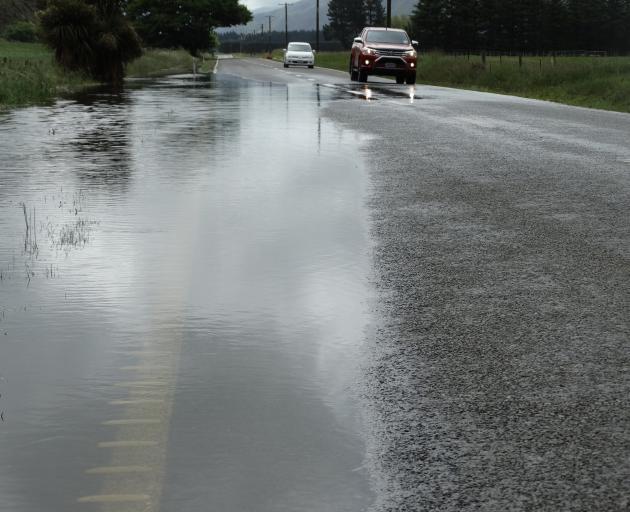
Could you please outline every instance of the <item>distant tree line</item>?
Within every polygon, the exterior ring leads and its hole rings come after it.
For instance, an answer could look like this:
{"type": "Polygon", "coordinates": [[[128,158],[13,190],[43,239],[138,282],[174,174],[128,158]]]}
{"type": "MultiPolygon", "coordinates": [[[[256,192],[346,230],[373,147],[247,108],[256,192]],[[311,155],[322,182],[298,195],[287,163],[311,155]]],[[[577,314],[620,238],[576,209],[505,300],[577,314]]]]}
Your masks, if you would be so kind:
{"type": "MultiPolygon", "coordinates": [[[[257,30],[256,32],[241,33],[234,31],[225,31],[218,34],[220,51],[228,53],[236,53],[240,52],[247,53],[251,52],[256,53],[264,52],[279,48],[284,48],[285,44],[285,32],[276,30],[270,32],[257,30]]],[[[309,42],[314,47],[317,36],[315,30],[289,30],[288,35],[289,41],[294,41],[309,42]]],[[[320,41],[320,51],[340,51],[348,49],[336,40],[325,39],[320,41]]]]}
{"type": "MultiPolygon", "coordinates": [[[[285,42],[285,31],[274,30],[271,32],[258,30],[257,32],[241,33],[234,31],[224,31],[218,34],[219,42],[237,43],[241,41],[255,42],[266,42],[271,41],[274,48],[284,46],[285,42]]],[[[315,30],[289,30],[288,34],[290,41],[302,41],[307,42],[315,40],[316,36],[315,30]]]]}
{"type": "Polygon", "coordinates": [[[626,54],[630,49],[630,38],[628,32],[630,25],[630,0],[419,0],[411,18],[410,29],[423,48],[450,50],[461,49],[518,51],[532,53],[542,53],[563,50],[604,50],[614,53],[626,54]]]}
{"type": "MultiPolygon", "coordinates": [[[[448,50],[492,50],[534,53],[546,53],[564,50],[602,50],[617,54],[630,53],[630,0],[419,0],[409,20],[400,20],[392,25],[407,29],[423,48],[448,50]]],[[[382,0],[330,0],[328,7],[329,24],[324,27],[325,35],[348,46],[363,27],[370,25],[383,25],[385,16],[382,0]]]]}

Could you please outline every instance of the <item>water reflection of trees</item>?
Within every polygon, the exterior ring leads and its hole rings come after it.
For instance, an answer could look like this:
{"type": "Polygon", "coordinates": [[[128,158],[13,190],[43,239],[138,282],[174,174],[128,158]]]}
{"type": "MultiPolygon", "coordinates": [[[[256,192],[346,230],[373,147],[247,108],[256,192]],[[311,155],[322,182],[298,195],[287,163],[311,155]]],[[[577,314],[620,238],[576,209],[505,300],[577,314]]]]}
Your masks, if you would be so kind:
{"type": "Polygon", "coordinates": [[[105,89],[96,89],[75,98],[76,102],[83,107],[83,115],[77,124],[75,136],[66,141],[75,155],[77,164],[74,171],[84,187],[99,187],[114,188],[121,191],[126,190],[132,174],[130,141],[131,125],[129,110],[132,105],[130,92],[112,92],[105,89]]]}
{"type": "Polygon", "coordinates": [[[162,81],[138,97],[137,126],[145,135],[135,156],[141,158],[139,164],[152,171],[166,176],[173,181],[185,180],[195,177],[200,170],[207,169],[210,161],[227,151],[233,151],[238,145],[237,137],[241,120],[243,93],[243,85],[228,79],[220,79],[221,82],[174,77],[162,81]]]}

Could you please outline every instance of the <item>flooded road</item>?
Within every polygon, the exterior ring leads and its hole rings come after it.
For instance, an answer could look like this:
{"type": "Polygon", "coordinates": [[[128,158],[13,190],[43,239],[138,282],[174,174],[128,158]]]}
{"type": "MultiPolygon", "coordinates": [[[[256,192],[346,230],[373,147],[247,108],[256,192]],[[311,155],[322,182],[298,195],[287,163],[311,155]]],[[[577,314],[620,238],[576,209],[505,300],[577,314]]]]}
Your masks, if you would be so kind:
{"type": "Polygon", "coordinates": [[[218,74],[207,82],[184,77],[133,83],[122,96],[98,92],[48,107],[18,110],[0,117],[0,508],[2,512],[99,511],[113,512],[437,511],[628,510],[630,469],[630,115],[499,95],[426,86],[409,87],[378,79],[352,84],[345,72],[294,69],[261,59],[221,60],[218,74]]]}
{"type": "Polygon", "coordinates": [[[111,511],[361,511],[374,501],[365,463],[365,446],[358,403],[361,348],[370,320],[369,222],[365,204],[368,183],[363,160],[345,149],[361,143],[364,137],[320,117],[322,103],[330,101],[335,91],[304,84],[282,86],[245,81],[225,75],[204,81],[182,76],[133,85],[121,96],[98,92],[47,107],[18,110],[0,117],[0,411],[0,509],[15,512],[106,510],[111,511]]]}

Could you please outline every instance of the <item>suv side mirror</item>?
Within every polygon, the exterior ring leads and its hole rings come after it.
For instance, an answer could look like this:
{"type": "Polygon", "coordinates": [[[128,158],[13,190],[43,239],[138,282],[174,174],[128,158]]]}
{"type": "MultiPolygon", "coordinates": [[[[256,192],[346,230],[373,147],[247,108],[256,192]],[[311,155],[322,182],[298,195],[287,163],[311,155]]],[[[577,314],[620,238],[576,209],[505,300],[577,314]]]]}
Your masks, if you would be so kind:
{"type": "Polygon", "coordinates": [[[282,52],[286,53],[287,49],[282,49],[282,52]]]}
{"type": "Polygon", "coordinates": [[[419,44],[419,42],[415,40],[412,40],[412,46],[416,49],[418,48],[419,44]]]}
{"type": "Polygon", "coordinates": [[[318,52],[316,50],[312,50],[313,55],[314,54],[318,52]]]}
{"type": "Polygon", "coordinates": [[[363,44],[363,42],[362,38],[358,37],[354,38],[354,43],[361,44],[363,44]]]}

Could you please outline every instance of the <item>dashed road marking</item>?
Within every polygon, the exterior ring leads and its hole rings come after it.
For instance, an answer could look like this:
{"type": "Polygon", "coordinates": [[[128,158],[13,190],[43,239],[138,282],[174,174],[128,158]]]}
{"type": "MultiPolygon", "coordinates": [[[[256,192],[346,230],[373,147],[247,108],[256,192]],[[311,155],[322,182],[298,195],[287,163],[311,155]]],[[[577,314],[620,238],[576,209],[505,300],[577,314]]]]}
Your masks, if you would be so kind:
{"type": "Polygon", "coordinates": [[[152,405],[161,404],[165,401],[161,399],[152,399],[145,398],[141,399],[124,399],[108,401],[109,405],[152,405]]]}
{"type": "Polygon", "coordinates": [[[139,473],[144,473],[151,472],[153,469],[147,466],[133,465],[128,466],[107,466],[92,468],[85,471],[86,474],[99,474],[103,475],[108,474],[116,474],[139,473]]]}
{"type": "Polygon", "coordinates": [[[119,347],[110,351],[110,353],[119,354],[141,356],[152,356],[157,355],[170,356],[171,354],[167,350],[150,348],[145,349],[139,348],[137,344],[127,347],[119,347]]]}
{"type": "MultiPolygon", "coordinates": [[[[97,444],[109,456],[107,461],[94,463],[91,469],[86,468],[89,475],[100,480],[100,490],[92,496],[79,497],[80,502],[101,504],[100,512],[159,512],[166,470],[170,426],[185,325],[178,322],[185,308],[187,294],[186,279],[191,278],[188,267],[180,265],[181,275],[171,275],[173,287],[166,283],[159,288],[166,291],[161,298],[159,292],[153,299],[161,300],[159,308],[153,314],[161,313],[164,305],[173,315],[173,322],[166,329],[151,321],[148,331],[141,337],[135,337],[130,344],[114,347],[124,363],[117,365],[119,375],[124,375],[117,385],[112,385],[111,389],[118,391],[119,395],[108,401],[109,405],[117,407],[102,424],[111,429],[107,439],[97,444]],[[171,292],[173,288],[181,290],[181,297],[171,292]],[[122,372],[120,366],[126,366],[122,372]]],[[[194,220],[172,234],[173,247],[180,248],[183,255],[190,254],[193,243],[198,237],[198,224],[194,220]]],[[[161,264],[166,268],[173,268],[173,263],[181,261],[181,255],[166,251],[161,264]]],[[[199,206],[191,199],[189,206],[193,212],[199,211],[199,206]]]]}
{"type": "Polygon", "coordinates": [[[116,441],[100,442],[96,445],[100,448],[120,448],[149,447],[158,446],[159,443],[152,441],[135,441],[131,440],[127,441],[121,441],[116,441]]]}
{"type": "Polygon", "coordinates": [[[159,371],[169,369],[165,366],[157,365],[134,365],[130,366],[126,366],[119,368],[123,371],[159,371]]]}
{"type": "Polygon", "coordinates": [[[133,503],[146,502],[150,501],[150,496],[145,494],[104,494],[100,495],[94,495],[81,497],[76,500],[80,503],[133,503]]]}
{"type": "Polygon", "coordinates": [[[162,423],[162,420],[158,419],[144,419],[138,418],[140,419],[122,419],[110,420],[103,422],[103,425],[115,426],[130,425],[153,425],[162,423]]]}
{"type": "Polygon", "coordinates": [[[126,382],[118,382],[113,385],[116,387],[134,388],[137,387],[162,387],[166,385],[166,382],[162,381],[130,381],[126,382]]]}

